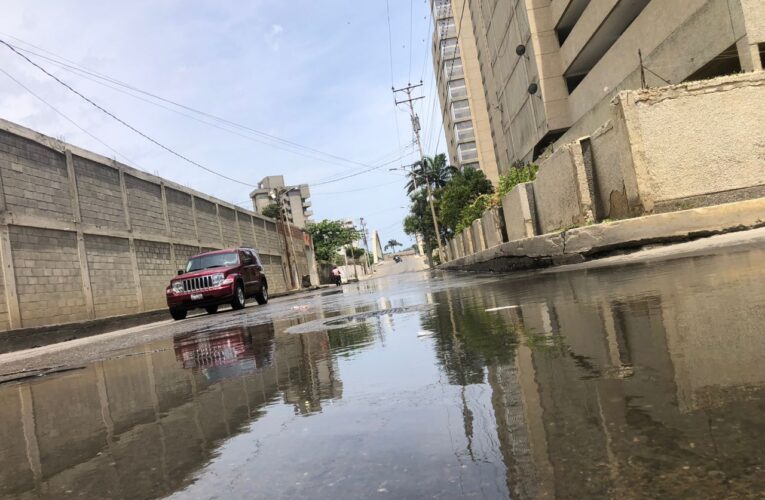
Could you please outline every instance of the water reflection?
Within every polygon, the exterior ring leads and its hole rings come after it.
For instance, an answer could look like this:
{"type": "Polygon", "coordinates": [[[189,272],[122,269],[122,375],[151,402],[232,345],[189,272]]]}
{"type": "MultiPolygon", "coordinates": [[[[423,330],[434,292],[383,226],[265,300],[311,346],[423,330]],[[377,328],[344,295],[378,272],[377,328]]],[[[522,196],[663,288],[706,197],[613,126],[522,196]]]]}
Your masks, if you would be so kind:
{"type": "Polygon", "coordinates": [[[156,351],[151,355],[134,355],[97,363],[78,372],[0,389],[0,495],[12,497],[60,497],[72,491],[85,498],[151,498],[177,490],[199,467],[210,460],[221,443],[261,417],[269,406],[277,403],[292,406],[296,414],[305,415],[321,411],[323,402],[342,398],[342,385],[331,352],[327,332],[296,335],[275,334],[273,324],[245,328],[237,327],[218,332],[198,333],[176,338],[171,342],[142,347],[141,351],[156,351]]]}
{"type": "Polygon", "coordinates": [[[765,439],[761,429],[765,423],[765,329],[765,292],[762,285],[764,256],[761,251],[690,259],[659,265],[552,275],[467,290],[456,299],[443,291],[437,315],[424,320],[439,332],[435,349],[451,383],[461,385],[487,383],[491,388],[498,438],[506,467],[506,483],[513,496],[528,498],[730,497],[764,489],[765,439]],[[508,305],[520,306],[489,313],[485,310],[508,305]]]}
{"type": "Polygon", "coordinates": [[[532,498],[741,497],[764,491],[765,357],[765,251],[748,252],[613,269],[519,276],[479,281],[444,274],[437,282],[408,283],[407,289],[381,289],[363,306],[345,304],[264,325],[190,334],[140,349],[156,353],[125,356],[91,365],[85,369],[17,385],[0,386],[0,497],[61,497],[69,491],[91,498],[180,496],[194,497],[269,498],[288,497],[355,498],[384,493],[394,497],[499,497],[532,498]],[[286,334],[295,323],[384,310],[330,331],[286,334]]]}

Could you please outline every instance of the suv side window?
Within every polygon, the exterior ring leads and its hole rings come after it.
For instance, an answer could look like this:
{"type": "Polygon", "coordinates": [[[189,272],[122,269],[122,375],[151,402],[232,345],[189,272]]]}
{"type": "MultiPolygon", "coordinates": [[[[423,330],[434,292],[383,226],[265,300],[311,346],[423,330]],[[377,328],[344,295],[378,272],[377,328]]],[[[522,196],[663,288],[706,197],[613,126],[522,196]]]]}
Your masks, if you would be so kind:
{"type": "Polygon", "coordinates": [[[250,249],[252,250],[247,250],[252,254],[254,258],[254,262],[258,265],[262,267],[262,264],[260,259],[257,253],[254,249],[250,249]]]}
{"type": "Polygon", "coordinates": [[[240,260],[242,265],[251,265],[253,264],[252,260],[252,256],[245,250],[240,250],[240,260]]]}

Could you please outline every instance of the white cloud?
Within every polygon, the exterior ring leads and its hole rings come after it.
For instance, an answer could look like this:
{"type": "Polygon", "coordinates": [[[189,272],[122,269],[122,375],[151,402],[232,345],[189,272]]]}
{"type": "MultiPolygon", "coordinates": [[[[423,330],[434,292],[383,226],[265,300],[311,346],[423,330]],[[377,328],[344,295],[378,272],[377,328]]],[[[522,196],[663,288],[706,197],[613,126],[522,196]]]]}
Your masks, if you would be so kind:
{"type": "Polygon", "coordinates": [[[278,37],[279,39],[281,34],[284,30],[282,26],[278,24],[274,24],[269,32],[264,35],[264,38],[267,44],[272,51],[278,51],[280,47],[279,46],[278,37]]]}

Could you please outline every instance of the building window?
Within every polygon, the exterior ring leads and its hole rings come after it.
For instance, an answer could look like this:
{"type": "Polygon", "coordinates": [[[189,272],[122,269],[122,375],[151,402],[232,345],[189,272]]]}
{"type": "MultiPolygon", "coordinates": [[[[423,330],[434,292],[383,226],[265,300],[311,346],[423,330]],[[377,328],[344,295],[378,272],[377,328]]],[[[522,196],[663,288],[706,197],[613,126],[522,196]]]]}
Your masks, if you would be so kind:
{"type": "Polygon", "coordinates": [[[448,38],[450,39],[441,40],[440,44],[441,50],[441,55],[442,59],[448,59],[456,57],[459,53],[458,48],[457,38],[448,38]]]}
{"type": "Polygon", "coordinates": [[[452,15],[452,11],[451,0],[434,0],[434,18],[439,19],[453,16],[452,15]]]}
{"type": "Polygon", "coordinates": [[[460,163],[463,164],[466,162],[474,161],[478,159],[476,143],[474,142],[467,142],[469,143],[458,144],[458,154],[460,163]]]}
{"type": "Polygon", "coordinates": [[[454,101],[455,100],[465,99],[468,97],[467,92],[465,81],[464,79],[460,79],[456,80],[452,80],[448,82],[448,92],[450,100],[454,101]]]}
{"type": "Polygon", "coordinates": [[[439,19],[437,22],[437,31],[439,38],[444,39],[456,37],[456,27],[455,22],[453,17],[445,19],[439,19]]]}
{"type": "Polygon", "coordinates": [[[471,121],[466,121],[454,124],[454,134],[458,143],[474,141],[475,137],[474,129],[471,121]]]}
{"type": "Polygon", "coordinates": [[[462,164],[461,166],[463,170],[469,168],[471,168],[476,170],[480,170],[480,166],[478,162],[474,162],[470,163],[462,164]]]}
{"type": "Polygon", "coordinates": [[[444,61],[444,74],[446,81],[454,79],[463,78],[464,76],[464,71],[462,62],[460,58],[456,58],[454,59],[449,59],[444,61]]]}
{"type": "Polygon", "coordinates": [[[466,100],[462,100],[460,101],[456,101],[452,103],[452,115],[453,121],[461,121],[466,120],[470,118],[470,113],[469,102],[466,100]]]}

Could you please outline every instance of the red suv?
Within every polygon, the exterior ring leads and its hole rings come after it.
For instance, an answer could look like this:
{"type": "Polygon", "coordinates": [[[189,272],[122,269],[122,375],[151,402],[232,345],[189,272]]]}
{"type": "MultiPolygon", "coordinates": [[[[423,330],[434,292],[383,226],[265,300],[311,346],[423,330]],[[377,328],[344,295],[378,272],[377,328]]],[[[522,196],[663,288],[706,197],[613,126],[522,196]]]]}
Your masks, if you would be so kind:
{"type": "Polygon", "coordinates": [[[197,255],[189,259],[184,270],[179,270],[177,277],[172,280],[166,291],[167,303],[173,320],[185,319],[190,309],[203,308],[210,314],[216,313],[219,305],[230,304],[235,311],[245,307],[246,298],[253,297],[260,304],[266,304],[268,300],[268,282],[259,258],[255,250],[250,248],[236,248],[209,252],[197,255]]]}

